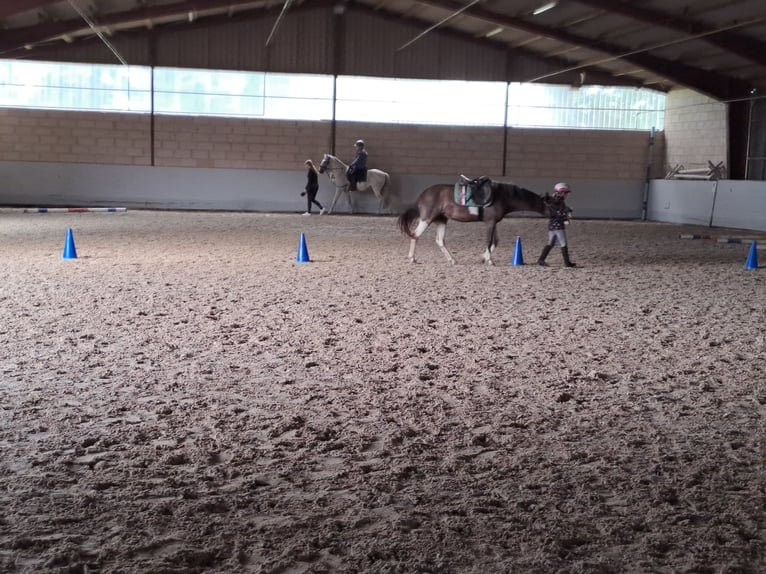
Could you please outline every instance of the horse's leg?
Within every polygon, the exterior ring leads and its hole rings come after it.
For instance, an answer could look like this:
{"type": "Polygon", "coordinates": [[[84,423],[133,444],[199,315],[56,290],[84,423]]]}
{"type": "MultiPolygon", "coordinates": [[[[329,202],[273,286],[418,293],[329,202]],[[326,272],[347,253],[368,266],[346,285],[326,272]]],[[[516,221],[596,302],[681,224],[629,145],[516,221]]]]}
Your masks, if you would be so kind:
{"type": "Polygon", "coordinates": [[[487,228],[487,246],[484,253],[482,257],[485,263],[490,266],[495,265],[491,257],[492,253],[497,245],[497,236],[496,223],[494,222],[490,222],[487,228]]]}
{"type": "Polygon", "coordinates": [[[341,187],[336,187],[335,189],[335,193],[330,207],[328,211],[328,215],[333,213],[334,208],[336,204],[342,189],[341,187]]]}
{"type": "Polygon", "coordinates": [[[411,262],[415,264],[415,256],[414,258],[416,244],[418,238],[422,235],[429,225],[427,221],[420,220],[418,224],[413,232],[414,238],[411,239],[410,247],[408,257],[411,262]]]}
{"type": "Polygon", "coordinates": [[[456,263],[454,259],[446,248],[444,240],[446,232],[446,221],[437,221],[436,224],[436,242],[439,247],[451,265],[456,263]]]}
{"type": "Polygon", "coordinates": [[[380,190],[376,185],[375,183],[371,182],[368,181],[369,186],[372,190],[377,199],[381,200],[382,198],[380,191],[380,190]]]}

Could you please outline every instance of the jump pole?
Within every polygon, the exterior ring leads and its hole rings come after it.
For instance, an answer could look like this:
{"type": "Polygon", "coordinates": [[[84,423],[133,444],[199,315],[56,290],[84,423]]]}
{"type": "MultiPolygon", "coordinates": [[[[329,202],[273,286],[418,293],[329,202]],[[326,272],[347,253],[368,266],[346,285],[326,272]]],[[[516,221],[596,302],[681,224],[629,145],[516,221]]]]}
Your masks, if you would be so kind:
{"type": "Polygon", "coordinates": [[[723,235],[691,234],[680,234],[679,239],[692,239],[711,240],[720,243],[740,243],[754,241],[766,241],[766,235],[723,235]]]}
{"type": "Polygon", "coordinates": [[[29,208],[23,209],[24,213],[75,213],[98,212],[107,212],[111,213],[118,212],[126,212],[128,208],[122,207],[73,207],[69,208],[29,208]]]}
{"type": "Polygon", "coordinates": [[[698,240],[696,239],[710,240],[714,240],[718,238],[718,235],[696,234],[680,234],[679,237],[681,239],[691,239],[698,240]]]}
{"type": "Polygon", "coordinates": [[[766,241],[766,236],[754,236],[721,236],[716,239],[717,243],[725,243],[734,244],[749,243],[753,241],[766,241]]]}

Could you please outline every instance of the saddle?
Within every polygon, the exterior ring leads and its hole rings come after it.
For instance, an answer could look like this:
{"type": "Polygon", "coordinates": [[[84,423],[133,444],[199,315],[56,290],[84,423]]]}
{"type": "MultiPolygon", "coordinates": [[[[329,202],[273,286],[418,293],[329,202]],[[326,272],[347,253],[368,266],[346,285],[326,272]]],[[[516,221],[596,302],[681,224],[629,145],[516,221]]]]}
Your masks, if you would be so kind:
{"type": "Polygon", "coordinates": [[[460,205],[471,207],[486,207],[492,204],[493,197],[491,180],[488,176],[483,176],[476,178],[469,178],[461,174],[459,181],[455,183],[455,202],[460,205]]]}
{"type": "Polygon", "coordinates": [[[348,168],[346,174],[348,178],[352,178],[359,182],[363,182],[367,181],[367,168],[348,168]]]}

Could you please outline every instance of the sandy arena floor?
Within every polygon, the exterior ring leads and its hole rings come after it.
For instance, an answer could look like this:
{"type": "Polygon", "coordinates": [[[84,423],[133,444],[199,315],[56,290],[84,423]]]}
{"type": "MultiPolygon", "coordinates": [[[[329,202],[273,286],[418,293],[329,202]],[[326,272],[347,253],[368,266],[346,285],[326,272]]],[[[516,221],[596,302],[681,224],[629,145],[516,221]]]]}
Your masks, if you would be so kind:
{"type": "Polygon", "coordinates": [[[408,244],[390,217],[128,211],[123,214],[27,214],[0,212],[0,572],[45,574],[318,573],[642,573],[753,574],[766,572],[766,270],[743,270],[749,246],[679,239],[679,233],[711,233],[711,229],[636,222],[574,221],[568,233],[576,269],[563,269],[557,248],[549,255],[550,268],[510,265],[516,234],[521,236],[526,263],[533,263],[546,239],[544,219],[503,220],[494,269],[481,265],[483,225],[450,223],[446,240],[459,264],[451,267],[434,246],[432,229],[419,244],[416,266],[406,260],[408,244]],[[72,227],[79,259],[61,260],[67,228],[72,227]],[[304,231],[312,263],[295,263],[300,233],[304,231]]]}

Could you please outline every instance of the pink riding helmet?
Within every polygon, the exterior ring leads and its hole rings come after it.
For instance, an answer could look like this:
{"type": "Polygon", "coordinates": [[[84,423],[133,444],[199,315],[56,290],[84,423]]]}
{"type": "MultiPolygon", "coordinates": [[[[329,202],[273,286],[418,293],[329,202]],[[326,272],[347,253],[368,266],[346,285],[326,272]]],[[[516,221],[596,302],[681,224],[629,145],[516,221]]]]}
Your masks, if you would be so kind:
{"type": "Polygon", "coordinates": [[[560,194],[565,196],[571,192],[570,188],[568,184],[563,182],[558,182],[554,187],[554,193],[560,194]]]}

